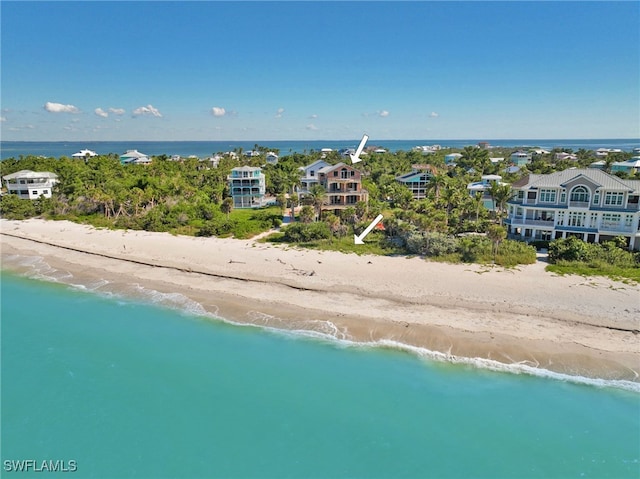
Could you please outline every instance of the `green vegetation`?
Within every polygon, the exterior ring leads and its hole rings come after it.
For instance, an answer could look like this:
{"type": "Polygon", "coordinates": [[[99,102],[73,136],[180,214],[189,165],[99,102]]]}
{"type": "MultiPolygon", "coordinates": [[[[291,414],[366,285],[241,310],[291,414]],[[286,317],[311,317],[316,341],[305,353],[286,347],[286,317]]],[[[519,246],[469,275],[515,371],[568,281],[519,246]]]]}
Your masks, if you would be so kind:
{"type": "MultiPolygon", "coordinates": [[[[180,162],[170,161],[166,155],[155,157],[151,165],[121,165],[117,155],[98,156],[84,161],[63,157],[58,159],[29,156],[0,162],[0,176],[24,169],[55,172],[60,180],[51,199],[22,200],[10,194],[0,198],[0,216],[11,219],[22,219],[37,216],[49,219],[65,219],[101,227],[170,232],[174,234],[247,238],[280,226],[284,215],[288,214],[293,222],[267,240],[323,250],[386,255],[404,254],[423,256],[431,260],[457,262],[493,263],[507,267],[535,262],[535,247],[509,240],[502,224],[512,192],[510,186],[496,184],[489,190],[496,212],[486,209],[481,195],[469,195],[466,184],[480,180],[482,174],[502,174],[505,181],[512,182],[531,172],[547,173],[573,166],[588,166],[594,159],[593,152],[577,151],[578,160],[570,164],[553,159],[560,148],[548,154],[534,155],[532,163],[516,173],[503,173],[506,162],[494,164],[490,161],[488,151],[475,147],[464,147],[456,166],[445,166],[444,157],[453,150],[442,150],[426,156],[416,151],[401,151],[394,153],[371,153],[355,167],[363,173],[362,185],[369,191],[369,200],[334,212],[327,209],[327,192],[316,184],[307,195],[298,195],[297,188],[300,184],[299,168],[322,158],[332,165],[345,160],[336,153],[305,152],[282,156],[276,165],[265,165],[264,153],[270,149],[255,145],[261,156],[224,155],[216,168],[192,158],[180,162]],[[243,165],[262,166],[266,178],[267,194],[272,195],[274,206],[258,210],[234,209],[226,180],[232,168],[243,165]],[[412,170],[414,164],[429,169],[431,176],[424,199],[414,200],[411,191],[397,181],[397,177],[412,170]],[[374,230],[364,239],[365,245],[354,245],[353,235],[359,235],[378,214],[383,214],[383,230],[374,230]]],[[[596,251],[584,243],[567,245],[556,241],[535,246],[550,247],[554,271],[584,271],[594,274],[637,279],[640,269],[636,255],[606,245],[596,251]]],[[[508,159],[513,149],[495,149],[490,154],[508,159]]],[[[611,160],[622,161],[629,155],[616,153],[611,160]]]]}
{"type": "Polygon", "coordinates": [[[551,264],[546,269],[559,274],[576,274],[588,276],[604,276],[616,280],[629,280],[640,283],[640,252],[630,252],[626,250],[626,241],[623,236],[615,240],[598,244],[586,243],[576,237],[571,237],[564,239],[558,239],[549,244],[549,260],[551,264]]]}

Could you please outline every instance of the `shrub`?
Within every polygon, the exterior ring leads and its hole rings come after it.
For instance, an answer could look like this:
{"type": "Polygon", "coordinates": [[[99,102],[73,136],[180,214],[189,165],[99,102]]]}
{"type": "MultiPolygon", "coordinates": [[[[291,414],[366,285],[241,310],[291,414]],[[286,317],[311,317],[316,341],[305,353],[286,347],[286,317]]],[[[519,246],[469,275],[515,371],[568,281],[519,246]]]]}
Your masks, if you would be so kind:
{"type": "Polygon", "coordinates": [[[28,199],[22,199],[14,194],[7,194],[0,197],[0,216],[7,219],[20,220],[32,217],[36,215],[36,208],[33,202],[28,199]]]}
{"type": "Polygon", "coordinates": [[[551,263],[555,263],[559,261],[588,261],[592,256],[592,249],[589,244],[576,237],[570,237],[565,239],[558,239],[551,242],[549,246],[549,260],[551,263]]]}
{"type": "Polygon", "coordinates": [[[331,238],[331,232],[327,224],[322,222],[318,222],[316,223],[307,224],[301,223],[295,223],[290,225],[284,230],[284,237],[285,241],[298,243],[331,238]]]}

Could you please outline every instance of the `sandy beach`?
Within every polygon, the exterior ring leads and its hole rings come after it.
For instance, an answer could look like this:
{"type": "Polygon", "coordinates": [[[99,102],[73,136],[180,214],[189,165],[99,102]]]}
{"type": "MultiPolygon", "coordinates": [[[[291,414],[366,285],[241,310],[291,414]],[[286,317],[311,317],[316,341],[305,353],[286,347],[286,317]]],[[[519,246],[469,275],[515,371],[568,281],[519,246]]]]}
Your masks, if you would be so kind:
{"type": "Polygon", "coordinates": [[[25,271],[21,257],[42,257],[53,269],[70,273],[74,284],[92,284],[107,279],[109,291],[130,294],[139,286],[163,293],[179,293],[207,311],[229,320],[291,330],[313,331],[341,339],[424,348],[452,358],[484,358],[506,364],[522,364],[561,373],[591,377],[640,381],[640,287],[606,279],[556,275],[546,272],[544,261],[512,269],[480,265],[453,265],[430,262],[420,258],[366,256],[306,250],[284,245],[272,245],[250,240],[186,237],[139,231],[112,231],[66,222],[31,219],[24,221],[0,220],[2,268],[25,271]]]}

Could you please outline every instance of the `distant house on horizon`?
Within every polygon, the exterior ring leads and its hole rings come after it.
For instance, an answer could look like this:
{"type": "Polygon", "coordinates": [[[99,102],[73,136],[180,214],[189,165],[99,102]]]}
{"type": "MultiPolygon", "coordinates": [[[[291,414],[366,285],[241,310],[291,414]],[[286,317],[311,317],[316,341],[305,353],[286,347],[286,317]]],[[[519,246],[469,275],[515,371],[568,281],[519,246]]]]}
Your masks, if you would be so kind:
{"type": "Polygon", "coordinates": [[[85,160],[91,157],[95,157],[98,154],[94,151],[86,149],[84,149],[80,151],[73,154],[72,153],[72,158],[81,158],[85,160]]]}
{"type": "Polygon", "coordinates": [[[140,152],[134,149],[135,150],[128,150],[127,152],[120,156],[120,160],[122,164],[148,164],[152,162],[151,158],[147,155],[140,152]]]}
{"type": "Polygon", "coordinates": [[[9,194],[16,194],[19,198],[34,200],[43,196],[51,199],[53,186],[58,183],[58,177],[55,173],[49,172],[36,172],[29,170],[20,170],[20,171],[3,176],[3,180],[7,182],[5,183],[9,194]]]}

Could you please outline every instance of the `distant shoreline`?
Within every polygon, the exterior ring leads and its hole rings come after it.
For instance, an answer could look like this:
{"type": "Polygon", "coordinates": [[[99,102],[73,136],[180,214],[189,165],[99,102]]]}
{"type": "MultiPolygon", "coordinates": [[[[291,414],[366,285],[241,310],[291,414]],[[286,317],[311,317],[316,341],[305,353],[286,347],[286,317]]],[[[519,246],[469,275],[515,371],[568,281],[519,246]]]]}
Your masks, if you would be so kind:
{"type": "MultiPolygon", "coordinates": [[[[78,151],[87,148],[95,151],[99,154],[115,153],[120,154],[127,150],[136,148],[150,155],[174,154],[204,156],[240,148],[251,150],[255,144],[280,150],[280,154],[297,153],[324,148],[355,148],[360,139],[347,139],[345,140],[177,140],[173,141],[137,140],[83,140],[27,141],[21,140],[0,142],[0,155],[3,160],[12,157],[35,155],[43,155],[49,157],[69,156],[78,151]]],[[[640,146],[640,138],[620,139],[474,139],[412,139],[404,140],[371,138],[368,143],[386,148],[393,152],[410,150],[415,146],[439,144],[444,147],[460,149],[465,146],[476,145],[480,142],[488,142],[490,147],[513,148],[523,147],[562,148],[580,149],[615,148],[628,152],[640,146]]]]}
{"type": "Polygon", "coordinates": [[[100,230],[64,221],[55,222],[39,220],[17,221],[0,220],[3,268],[15,269],[15,255],[42,257],[51,267],[72,273],[74,283],[87,284],[106,279],[115,293],[132,294],[132,284],[167,293],[180,293],[213,314],[232,321],[289,330],[304,330],[351,341],[386,343],[427,350],[446,356],[490,360],[507,365],[517,364],[577,376],[640,382],[640,345],[637,332],[640,328],[640,286],[576,277],[559,277],[545,272],[543,263],[507,270],[478,265],[452,265],[427,262],[418,258],[361,256],[278,247],[246,240],[183,237],[160,233],[100,230]]]}

